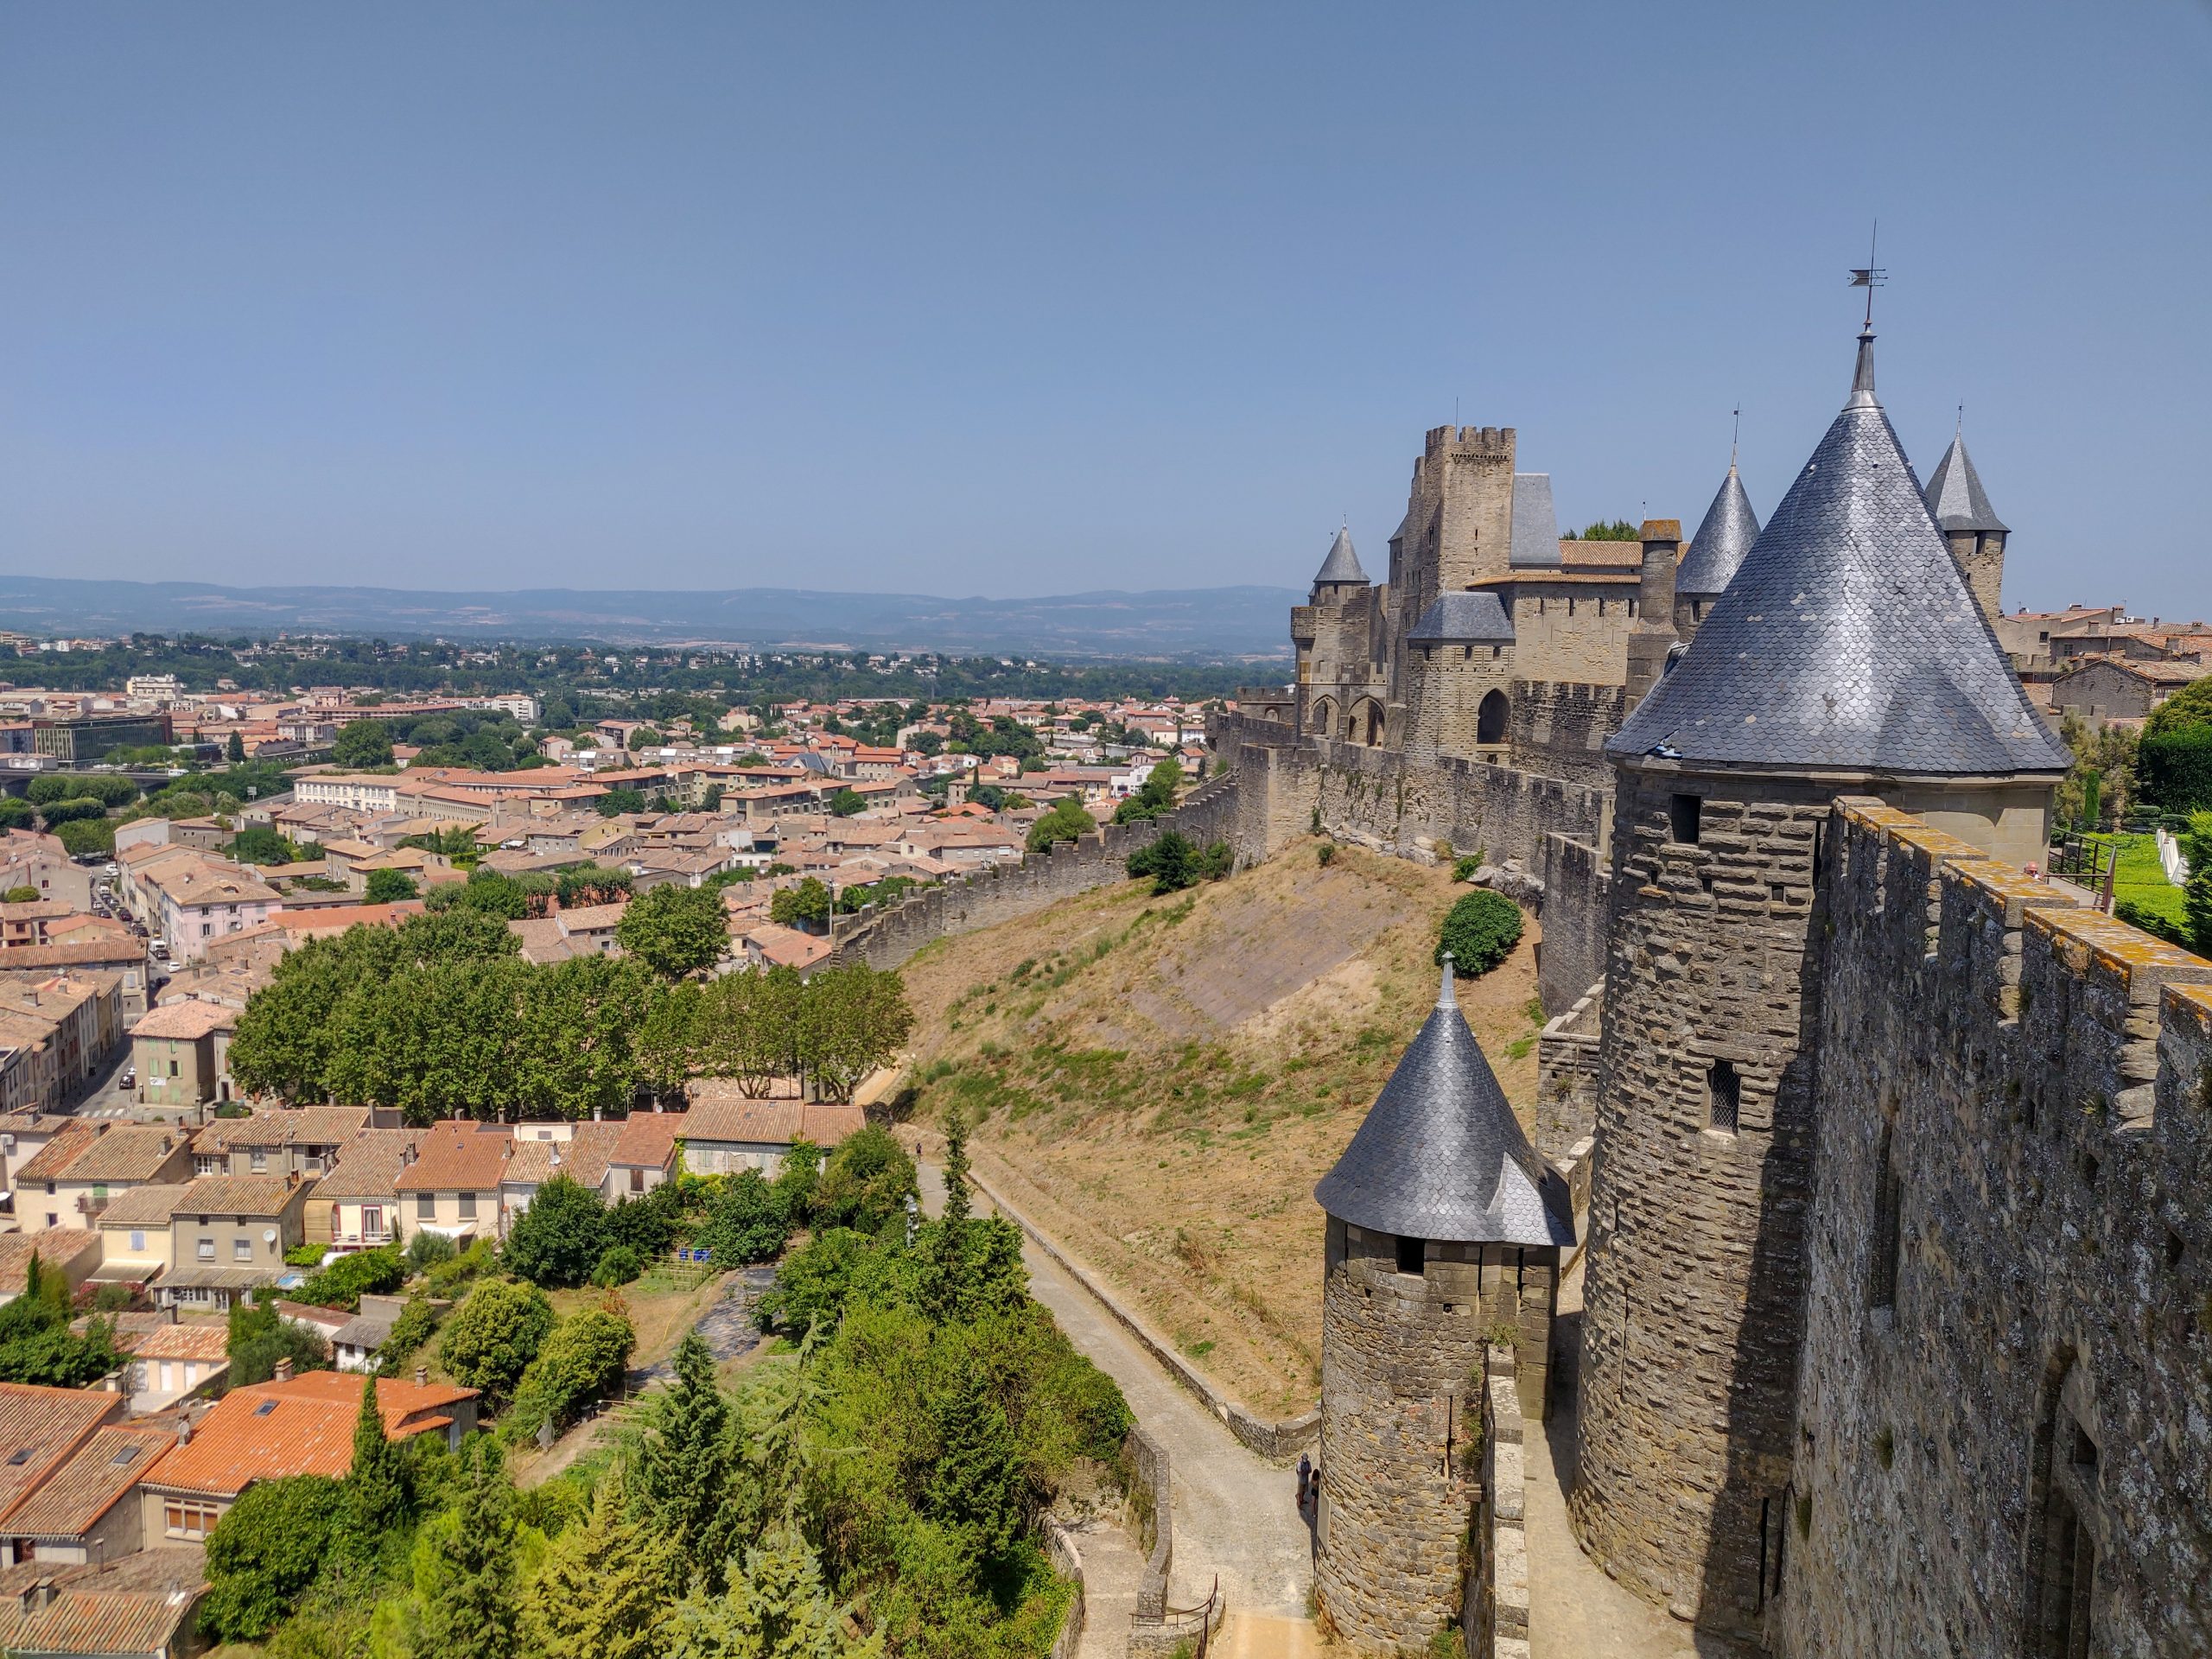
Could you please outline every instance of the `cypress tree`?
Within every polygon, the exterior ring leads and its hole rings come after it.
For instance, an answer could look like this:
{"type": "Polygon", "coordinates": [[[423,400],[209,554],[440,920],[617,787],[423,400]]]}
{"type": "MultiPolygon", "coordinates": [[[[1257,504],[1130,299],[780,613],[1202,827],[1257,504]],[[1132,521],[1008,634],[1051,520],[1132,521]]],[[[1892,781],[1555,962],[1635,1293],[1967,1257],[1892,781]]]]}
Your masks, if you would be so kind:
{"type": "Polygon", "coordinates": [[[968,1219],[971,1211],[969,1186],[970,1163],[967,1149],[968,1130],[964,1112],[957,1108],[950,1115],[946,1128],[947,1153],[944,1173],[945,1197],[943,1214],[949,1226],[957,1231],[968,1219]]]}
{"type": "Polygon", "coordinates": [[[546,1659],[652,1659],[659,1651],[671,1567],[669,1541],[628,1516],[626,1484],[619,1466],[600,1486],[588,1522],[566,1532],[554,1542],[522,1599],[522,1628],[528,1652],[546,1659]]]}
{"type": "Polygon", "coordinates": [[[717,1383],[712,1353],[696,1331],[686,1333],[675,1353],[676,1385],[660,1395],[632,1470],[635,1509],[667,1541],[677,1561],[696,1566],[710,1559],[706,1547],[724,1529],[723,1513],[729,1493],[733,1443],[730,1408],[717,1383]]]}
{"type": "Polygon", "coordinates": [[[353,1434],[353,1465],[346,1481],[357,1547],[363,1554],[373,1554],[386,1535],[404,1522],[408,1505],[404,1450],[388,1438],[377,1397],[374,1374],[365,1376],[361,1404],[353,1434]]]}
{"type": "Polygon", "coordinates": [[[424,1659],[516,1659],[518,1616],[512,1491],[505,1478],[499,1447],[489,1437],[479,1436],[466,1449],[462,1486],[451,1529],[438,1535],[436,1587],[423,1608],[424,1659]]]}

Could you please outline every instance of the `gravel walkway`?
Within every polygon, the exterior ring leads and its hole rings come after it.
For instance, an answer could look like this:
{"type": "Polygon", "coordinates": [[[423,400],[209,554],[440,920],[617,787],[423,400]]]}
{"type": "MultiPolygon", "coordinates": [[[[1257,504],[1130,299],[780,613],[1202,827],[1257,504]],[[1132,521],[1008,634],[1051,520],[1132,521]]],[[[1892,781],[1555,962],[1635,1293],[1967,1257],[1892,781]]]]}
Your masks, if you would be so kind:
{"type": "MultiPolygon", "coordinates": [[[[709,1306],[692,1327],[704,1338],[718,1365],[740,1357],[758,1346],[763,1338],[751,1320],[753,1299],[774,1286],[776,1271],[772,1264],[747,1268],[729,1279],[721,1297],[709,1306]]],[[[673,1354],[667,1359],[628,1373],[628,1386],[631,1395],[669,1382],[674,1376],[673,1354]]]]}

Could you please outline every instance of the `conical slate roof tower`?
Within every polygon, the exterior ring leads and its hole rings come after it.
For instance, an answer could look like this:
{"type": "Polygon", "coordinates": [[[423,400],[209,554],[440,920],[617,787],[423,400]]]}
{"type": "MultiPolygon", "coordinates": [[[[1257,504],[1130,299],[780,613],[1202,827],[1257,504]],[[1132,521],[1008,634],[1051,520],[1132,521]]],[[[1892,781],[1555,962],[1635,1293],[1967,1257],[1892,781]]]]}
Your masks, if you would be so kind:
{"type": "Polygon", "coordinates": [[[1606,747],[1616,760],[1649,754],[1692,766],[1845,770],[1929,777],[2064,772],[2071,758],[2033,709],[1936,526],[1873,387],[1872,333],[1862,333],[1853,393],[1674,669],[1642,701],[1606,747]]]}
{"type": "Polygon", "coordinates": [[[1761,529],[1732,458],[1728,473],[1712,502],[1676,571],[1675,593],[1678,599],[1712,599],[1724,592],[1759,534],[1761,529]]]}
{"type": "Polygon", "coordinates": [[[1559,1177],[1548,1174],[1524,1134],[1455,1000],[1452,960],[1446,956],[1439,1000],[1338,1161],[1316,1187],[1315,1199],[1329,1215],[1373,1231],[1422,1239],[1537,1245],[1571,1245],[1574,1236],[1559,1177]]]}
{"type": "Polygon", "coordinates": [[[1963,443],[1962,430],[1956,435],[1929,480],[1923,499],[1939,528],[1945,532],[1961,531],[2008,533],[2008,528],[1997,517],[1963,443]]]}
{"type": "Polygon", "coordinates": [[[1315,586],[1342,584],[1367,584],[1370,581],[1356,554],[1347,527],[1339,528],[1321,568],[1313,580],[1315,586]]]}

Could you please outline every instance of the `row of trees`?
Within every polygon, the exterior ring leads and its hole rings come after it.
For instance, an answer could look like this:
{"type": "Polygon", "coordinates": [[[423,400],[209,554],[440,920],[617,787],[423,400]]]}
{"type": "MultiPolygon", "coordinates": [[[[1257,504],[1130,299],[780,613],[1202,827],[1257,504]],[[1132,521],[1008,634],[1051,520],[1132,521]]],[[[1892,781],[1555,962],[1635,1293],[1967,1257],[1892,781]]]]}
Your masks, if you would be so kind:
{"type": "Polygon", "coordinates": [[[855,963],[818,971],[806,982],[788,969],[734,974],[705,982],[654,972],[652,948],[641,941],[625,959],[587,956],[543,967],[521,959],[515,935],[496,917],[458,907],[409,918],[398,928],[356,927],[288,952],[240,1016],[230,1065],[242,1088],[301,1102],[337,1101],[395,1107],[419,1123],[460,1112],[486,1118],[503,1109],[529,1116],[587,1116],[594,1109],[620,1115],[643,1098],[680,1099],[693,1076],[735,1077],[747,1095],[765,1095],[772,1077],[804,1076],[837,1100],[904,1045],[912,1016],[899,977],[855,963]]]}

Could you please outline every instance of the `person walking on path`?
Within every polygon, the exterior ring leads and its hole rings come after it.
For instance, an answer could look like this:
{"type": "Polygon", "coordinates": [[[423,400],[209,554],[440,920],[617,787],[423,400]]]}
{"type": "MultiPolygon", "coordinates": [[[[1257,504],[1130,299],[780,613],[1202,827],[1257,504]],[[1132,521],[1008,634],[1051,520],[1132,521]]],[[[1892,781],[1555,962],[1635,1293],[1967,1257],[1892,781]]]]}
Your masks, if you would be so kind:
{"type": "Polygon", "coordinates": [[[1312,1465],[1310,1456],[1301,1452],[1298,1465],[1297,1503],[1300,1512],[1304,1511],[1307,1500],[1311,1481],[1312,1465]]]}

